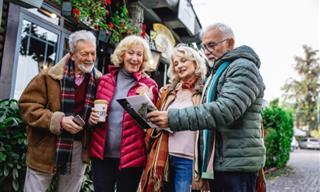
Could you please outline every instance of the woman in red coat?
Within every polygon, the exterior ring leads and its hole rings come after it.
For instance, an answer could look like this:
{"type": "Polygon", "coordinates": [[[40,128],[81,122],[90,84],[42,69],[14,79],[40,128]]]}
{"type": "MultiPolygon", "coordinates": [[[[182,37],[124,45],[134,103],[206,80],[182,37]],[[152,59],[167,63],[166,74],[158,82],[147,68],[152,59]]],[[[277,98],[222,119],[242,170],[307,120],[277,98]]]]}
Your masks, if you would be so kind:
{"type": "Polygon", "coordinates": [[[111,56],[111,61],[115,65],[109,68],[109,73],[103,76],[100,80],[97,91],[96,99],[101,99],[106,100],[108,104],[106,122],[97,124],[97,112],[91,113],[90,124],[96,124],[93,130],[90,152],[92,159],[93,184],[96,192],[107,191],[114,191],[115,185],[118,192],[125,192],[136,191],[142,171],[146,163],[146,149],[144,141],[145,131],[138,126],[134,120],[119,104],[116,100],[122,98],[129,96],[145,93],[151,98],[155,104],[158,96],[158,87],[155,81],[148,76],[144,71],[150,61],[151,56],[150,49],[146,41],[142,38],[138,36],[128,36],[121,41],[111,56]]]}

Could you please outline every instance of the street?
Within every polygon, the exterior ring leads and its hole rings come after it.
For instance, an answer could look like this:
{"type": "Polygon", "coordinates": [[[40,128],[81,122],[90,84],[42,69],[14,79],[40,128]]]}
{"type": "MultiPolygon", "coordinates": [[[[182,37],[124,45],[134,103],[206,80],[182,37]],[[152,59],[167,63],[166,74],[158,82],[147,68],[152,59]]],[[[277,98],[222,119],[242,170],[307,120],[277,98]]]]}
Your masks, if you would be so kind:
{"type": "Polygon", "coordinates": [[[320,192],[320,150],[296,150],[293,152],[291,152],[289,161],[287,165],[293,169],[292,173],[286,176],[278,177],[267,181],[267,192],[281,192],[285,191],[296,192],[320,192]]]}

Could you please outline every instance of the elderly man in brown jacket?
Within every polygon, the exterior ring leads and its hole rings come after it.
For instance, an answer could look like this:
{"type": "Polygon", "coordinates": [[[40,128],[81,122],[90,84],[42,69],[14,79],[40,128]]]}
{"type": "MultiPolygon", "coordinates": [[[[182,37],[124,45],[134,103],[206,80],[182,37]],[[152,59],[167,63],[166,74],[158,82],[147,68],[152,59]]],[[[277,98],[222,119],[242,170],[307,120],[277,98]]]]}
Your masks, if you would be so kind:
{"type": "Polygon", "coordinates": [[[43,192],[47,190],[54,174],[57,174],[59,178],[57,191],[62,191],[75,192],[80,191],[80,189],[88,159],[87,151],[88,129],[88,125],[91,119],[90,115],[92,106],[96,91],[97,79],[102,75],[94,67],[96,56],[96,38],[90,31],[77,31],[70,35],[69,40],[70,53],[64,56],[59,63],[34,77],[25,89],[19,101],[19,106],[22,118],[27,124],[27,137],[28,141],[27,158],[27,170],[24,191],[29,192],[43,192]]]}

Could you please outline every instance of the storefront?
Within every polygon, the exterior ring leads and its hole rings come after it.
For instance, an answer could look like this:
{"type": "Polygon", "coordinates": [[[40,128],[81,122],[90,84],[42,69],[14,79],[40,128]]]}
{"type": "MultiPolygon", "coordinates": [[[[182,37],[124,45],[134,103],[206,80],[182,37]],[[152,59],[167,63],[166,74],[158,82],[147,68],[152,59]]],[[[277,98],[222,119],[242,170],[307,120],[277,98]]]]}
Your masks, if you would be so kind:
{"type": "MultiPolygon", "coordinates": [[[[79,29],[79,26],[61,15],[61,8],[51,1],[45,1],[41,4],[41,8],[26,8],[26,6],[14,3],[8,0],[0,0],[0,16],[2,17],[0,25],[4,26],[0,32],[0,56],[1,62],[0,91],[0,99],[7,98],[13,98],[18,99],[29,81],[40,71],[56,63],[68,50],[68,37],[71,32],[79,29]]],[[[197,36],[201,28],[200,24],[189,1],[185,0],[175,1],[164,0],[159,3],[150,3],[151,1],[127,1],[129,11],[135,8],[138,12],[136,17],[143,16],[139,22],[146,24],[146,32],[151,39],[150,32],[154,32],[158,33],[154,40],[154,54],[162,50],[162,52],[159,63],[152,73],[150,71],[151,76],[158,82],[160,86],[167,83],[166,71],[168,67],[168,58],[166,54],[167,47],[161,50],[161,42],[167,42],[172,43],[172,48],[175,43],[198,41],[197,36]],[[154,30],[155,23],[161,24],[164,28],[168,28],[167,32],[154,30]]],[[[103,41],[98,41],[98,68],[105,73],[109,62],[108,62],[111,50],[108,50],[109,46],[103,41]]]]}

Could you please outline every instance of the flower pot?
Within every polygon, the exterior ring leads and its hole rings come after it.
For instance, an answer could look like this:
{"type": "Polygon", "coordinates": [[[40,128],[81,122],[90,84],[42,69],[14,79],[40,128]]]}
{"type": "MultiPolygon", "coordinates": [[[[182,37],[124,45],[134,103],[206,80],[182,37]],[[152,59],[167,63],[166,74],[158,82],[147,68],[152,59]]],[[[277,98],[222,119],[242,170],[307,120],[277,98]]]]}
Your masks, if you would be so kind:
{"type": "Polygon", "coordinates": [[[43,0],[10,0],[10,2],[17,4],[25,8],[40,8],[43,2],[43,0]]]}
{"type": "Polygon", "coordinates": [[[104,41],[102,42],[108,43],[109,37],[110,39],[110,34],[106,34],[106,31],[104,30],[100,31],[99,30],[98,36],[98,40],[100,41],[104,41]]]}
{"type": "Polygon", "coordinates": [[[72,18],[72,6],[71,2],[62,2],[61,8],[61,12],[62,16],[70,18],[71,16],[72,18]]]}

